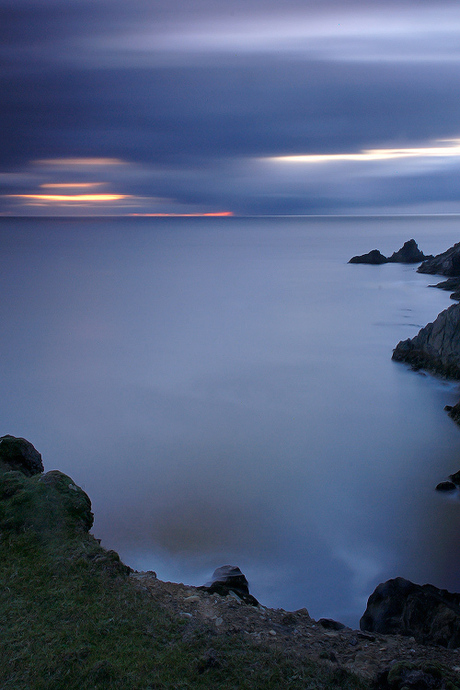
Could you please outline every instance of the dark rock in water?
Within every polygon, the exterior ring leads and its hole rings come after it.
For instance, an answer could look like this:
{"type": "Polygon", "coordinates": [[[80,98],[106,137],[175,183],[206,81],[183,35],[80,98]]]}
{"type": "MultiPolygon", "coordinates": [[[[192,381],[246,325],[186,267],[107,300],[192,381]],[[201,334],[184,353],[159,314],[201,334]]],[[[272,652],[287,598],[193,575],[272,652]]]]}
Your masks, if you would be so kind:
{"type": "Polygon", "coordinates": [[[456,300],[460,300],[460,277],[451,277],[446,280],[430,286],[428,287],[434,287],[451,292],[450,298],[456,300]]]}
{"type": "Polygon", "coordinates": [[[361,263],[377,265],[387,263],[418,263],[433,257],[427,257],[419,249],[417,244],[414,239],[410,239],[404,243],[404,244],[398,251],[393,253],[391,257],[387,258],[377,249],[371,251],[366,254],[353,257],[348,263],[361,263]]]}
{"type": "Polygon", "coordinates": [[[440,483],[436,486],[436,491],[443,492],[451,492],[456,491],[457,487],[453,482],[449,481],[445,481],[440,483]]]}
{"type": "Polygon", "coordinates": [[[430,585],[418,585],[402,578],[395,578],[379,585],[369,599],[366,610],[360,622],[360,628],[365,631],[387,634],[397,634],[414,637],[417,642],[424,644],[436,644],[452,649],[460,647],[460,594],[450,593],[430,585]]]}
{"type": "Polygon", "coordinates": [[[445,252],[428,259],[421,264],[421,266],[416,270],[421,273],[430,274],[437,274],[447,276],[460,276],[460,244],[459,242],[445,252]]]}
{"type": "Polygon", "coordinates": [[[0,438],[0,467],[7,470],[17,470],[22,472],[27,476],[31,476],[35,474],[43,473],[44,469],[40,453],[36,450],[32,444],[23,438],[18,438],[10,435],[6,435],[0,438]]]}
{"type": "Polygon", "coordinates": [[[398,251],[393,253],[391,257],[388,258],[387,262],[398,263],[419,263],[432,257],[427,257],[420,250],[415,240],[411,239],[404,243],[404,245],[398,251]]]}
{"type": "Polygon", "coordinates": [[[213,574],[210,582],[199,588],[207,591],[211,593],[216,593],[223,596],[229,595],[231,591],[248,604],[258,606],[258,601],[249,593],[248,582],[246,578],[239,568],[235,566],[226,565],[216,569],[213,574]]]}
{"type": "Polygon", "coordinates": [[[444,290],[448,291],[455,290],[460,288],[460,277],[451,277],[444,281],[442,281],[434,285],[430,285],[429,287],[435,287],[444,290]]]}
{"type": "Polygon", "coordinates": [[[449,476],[449,478],[455,485],[460,487],[460,471],[457,471],[457,472],[449,476]]]}
{"type": "MultiPolygon", "coordinates": [[[[449,416],[452,420],[458,424],[460,424],[460,403],[459,401],[456,405],[452,406],[445,406],[445,410],[447,411],[449,416]],[[451,409],[446,409],[449,408],[451,409]]],[[[459,483],[460,485],[460,480],[459,483]]]]}
{"type": "Polygon", "coordinates": [[[388,260],[379,250],[375,249],[376,250],[372,250],[366,254],[352,257],[348,263],[370,264],[374,265],[378,265],[383,264],[388,262],[388,260]]]}
{"type": "Polygon", "coordinates": [[[425,368],[443,376],[455,379],[460,379],[460,304],[455,304],[439,314],[435,321],[422,328],[414,338],[400,341],[393,352],[392,360],[405,362],[417,368],[425,368]]]}
{"type": "Polygon", "coordinates": [[[332,619],[326,619],[322,618],[317,621],[319,625],[326,629],[331,630],[338,631],[343,630],[347,627],[345,625],[339,622],[332,619]]]}

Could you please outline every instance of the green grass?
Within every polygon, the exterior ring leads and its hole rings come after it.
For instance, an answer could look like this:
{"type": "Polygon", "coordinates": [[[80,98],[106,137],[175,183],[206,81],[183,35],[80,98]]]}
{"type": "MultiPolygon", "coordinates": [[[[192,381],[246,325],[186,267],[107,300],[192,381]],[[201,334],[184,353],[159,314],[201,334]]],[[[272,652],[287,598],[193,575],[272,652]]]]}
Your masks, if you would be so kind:
{"type": "Polygon", "coordinates": [[[55,475],[52,482],[7,473],[0,476],[0,687],[4,690],[73,690],[90,688],[105,690],[151,690],[195,688],[238,689],[357,688],[367,687],[352,675],[303,661],[249,642],[240,635],[217,635],[210,629],[192,626],[156,605],[147,592],[133,586],[123,565],[114,552],[105,552],[87,531],[89,507],[75,489],[69,487],[69,477],[55,475]]]}

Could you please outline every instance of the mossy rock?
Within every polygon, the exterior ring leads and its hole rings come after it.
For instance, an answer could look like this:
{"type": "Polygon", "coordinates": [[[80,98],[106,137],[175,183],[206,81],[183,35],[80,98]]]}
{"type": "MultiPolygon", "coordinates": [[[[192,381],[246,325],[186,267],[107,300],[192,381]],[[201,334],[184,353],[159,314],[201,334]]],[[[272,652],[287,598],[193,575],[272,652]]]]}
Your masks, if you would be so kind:
{"type": "Polygon", "coordinates": [[[45,474],[28,477],[20,471],[11,471],[0,474],[0,530],[24,531],[31,529],[38,533],[61,532],[73,533],[79,531],[88,532],[93,523],[90,500],[86,493],[75,484],[71,478],[59,471],[52,471],[45,474]]]}

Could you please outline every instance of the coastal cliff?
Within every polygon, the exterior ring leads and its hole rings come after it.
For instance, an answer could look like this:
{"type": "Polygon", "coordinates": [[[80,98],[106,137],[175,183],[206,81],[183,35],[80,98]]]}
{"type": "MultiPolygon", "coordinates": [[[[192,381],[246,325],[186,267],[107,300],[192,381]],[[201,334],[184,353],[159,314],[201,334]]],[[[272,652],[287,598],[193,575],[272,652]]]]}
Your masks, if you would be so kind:
{"type": "Polygon", "coordinates": [[[434,322],[428,324],[413,338],[399,342],[393,352],[392,359],[396,361],[405,362],[418,369],[423,368],[439,375],[454,379],[460,379],[460,304],[455,304],[440,313],[434,322]]]}
{"type": "MultiPolygon", "coordinates": [[[[329,619],[312,620],[305,608],[292,612],[265,607],[250,596],[245,576],[235,567],[218,568],[208,585],[197,587],[159,581],[154,572],[138,573],[123,564],[115,552],[105,550],[89,532],[93,521],[90,498],[70,477],[56,470],[45,473],[40,455],[26,439],[5,436],[0,438],[0,594],[2,618],[0,684],[2,688],[55,690],[89,688],[112,690],[195,688],[288,689],[323,688],[339,689],[460,688],[458,653],[448,648],[445,636],[436,647],[421,645],[415,617],[408,629],[391,628],[400,634],[385,634],[384,628],[355,630],[329,619]]],[[[395,609],[392,598],[379,597],[380,610],[373,596],[367,618],[371,621],[387,616],[386,611],[395,609]]],[[[453,616],[451,609],[439,620],[460,631],[460,615],[453,616]]],[[[398,591],[398,607],[406,606],[398,591]]],[[[447,607],[456,595],[447,596],[447,607]]],[[[424,624],[429,614],[425,606],[424,624]]]]}

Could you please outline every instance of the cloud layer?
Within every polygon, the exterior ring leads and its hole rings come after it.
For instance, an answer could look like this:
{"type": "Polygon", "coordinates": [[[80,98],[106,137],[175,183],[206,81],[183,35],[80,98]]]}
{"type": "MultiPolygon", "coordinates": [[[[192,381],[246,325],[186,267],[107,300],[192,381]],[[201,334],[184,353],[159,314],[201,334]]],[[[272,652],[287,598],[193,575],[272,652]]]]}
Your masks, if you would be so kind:
{"type": "Polygon", "coordinates": [[[459,111],[460,8],[456,4],[410,3],[322,3],[289,2],[282,7],[269,1],[240,3],[182,2],[133,3],[48,0],[0,2],[1,57],[4,68],[1,75],[0,214],[68,213],[199,212],[230,211],[240,214],[422,211],[457,211],[459,154],[443,140],[456,140],[460,134],[459,111]],[[68,199],[44,200],[41,184],[98,184],[98,199],[76,198],[89,195],[69,189],[68,199]],[[272,165],[276,156],[324,156],[321,171],[301,165],[272,165]],[[419,149],[413,156],[367,160],[360,158],[362,150],[419,149]],[[447,155],[426,156],[426,149],[445,148],[447,155]]]}

